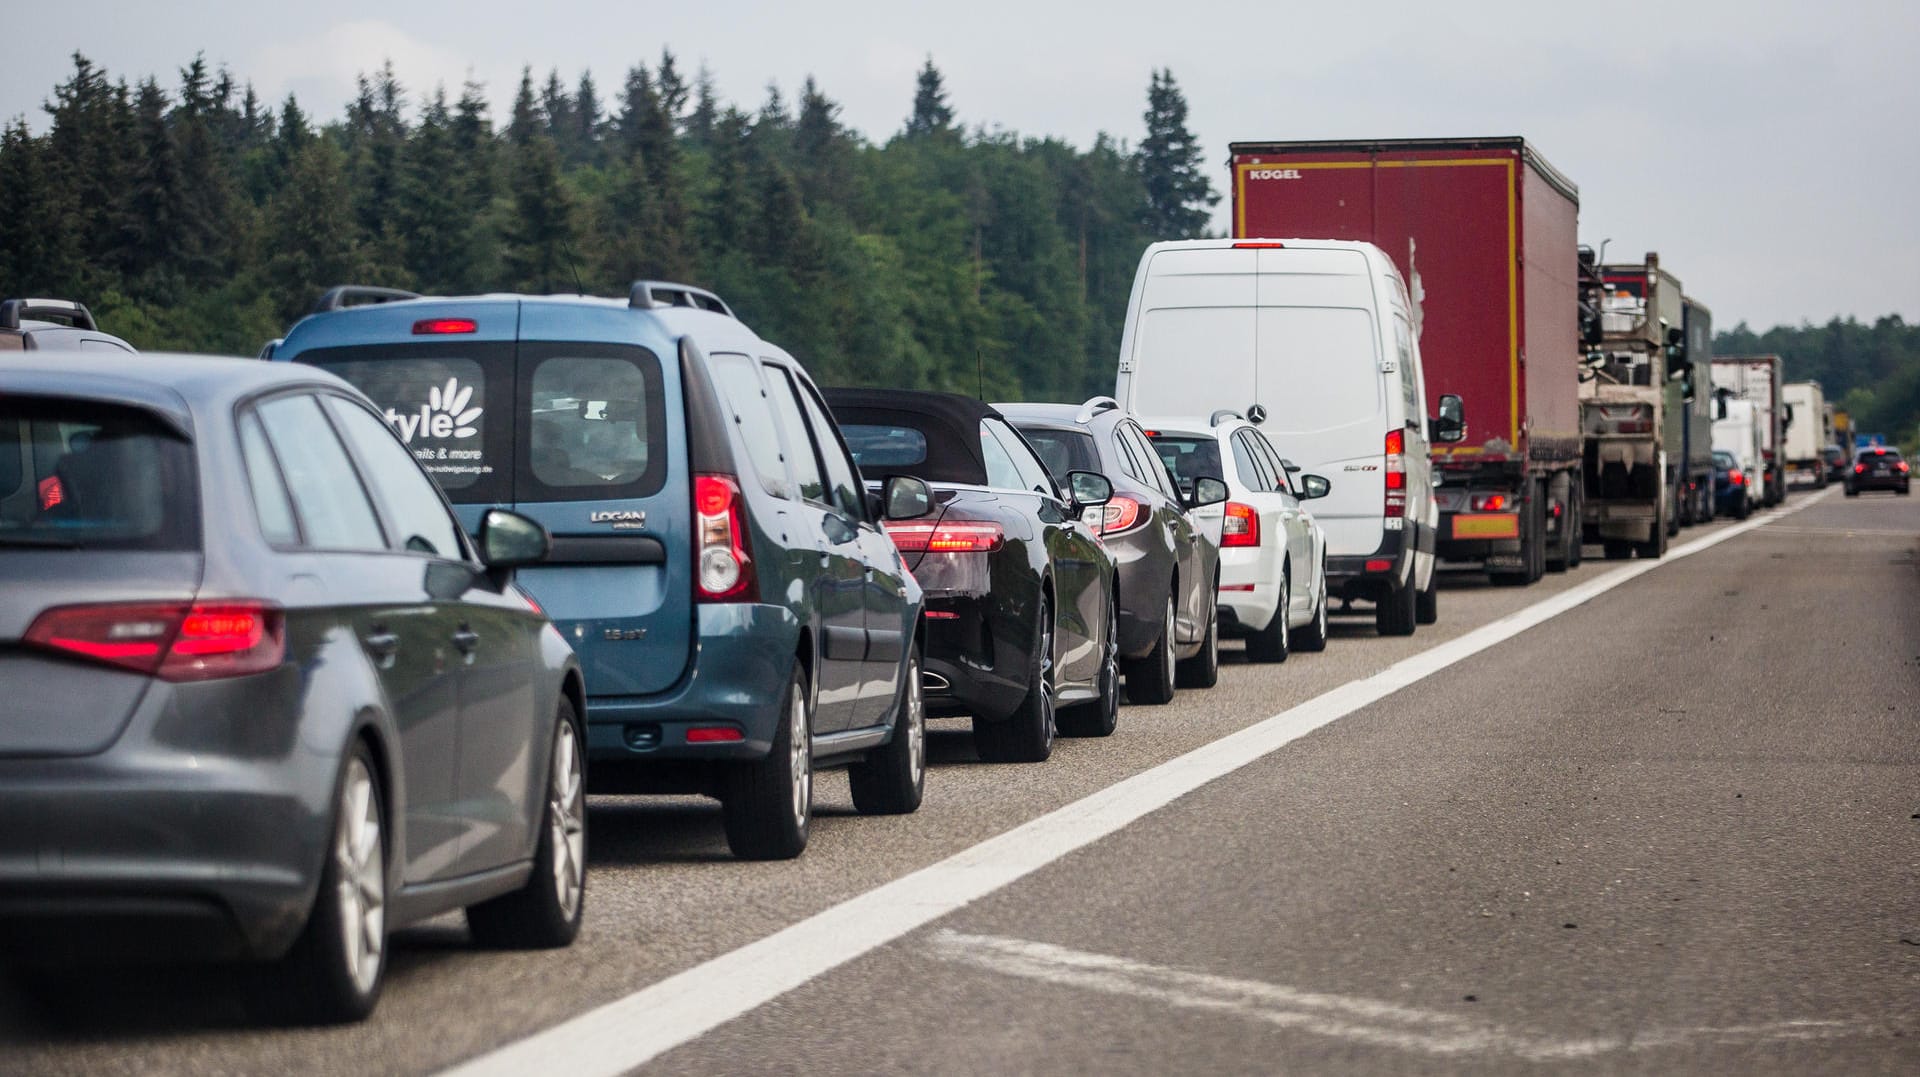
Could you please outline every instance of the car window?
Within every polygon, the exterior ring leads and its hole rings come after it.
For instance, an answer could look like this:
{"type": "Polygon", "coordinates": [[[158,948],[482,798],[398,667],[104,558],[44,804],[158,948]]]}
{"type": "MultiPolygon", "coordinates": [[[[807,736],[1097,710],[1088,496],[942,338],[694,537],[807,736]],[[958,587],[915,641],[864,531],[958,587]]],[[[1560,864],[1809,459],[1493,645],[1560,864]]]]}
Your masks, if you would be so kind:
{"type": "Polygon", "coordinates": [[[1244,433],[1235,433],[1230,441],[1238,477],[1243,485],[1254,492],[1272,492],[1273,485],[1255,452],[1248,444],[1244,433]]]}
{"type": "Polygon", "coordinates": [[[1221,462],[1219,443],[1215,437],[1179,434],[1161,434],[1150,438],[1151,443],[1181,489],[1190,494],[1194,480],[1204,476],[1224,480],[1225,472],[1221,462]]]}
{"type": "Polygon", "coordinates": [[[983,420],[979,432],[982,454],[986,467],[988,487],[1013,490],[1024,490],[1024,482],[1010,455],[983,420]]]}
{"type": "Polygon", "coordinates": [[[1137,481],[1144,483],[1148,481],[1143,474],[1142,465],[1137,457],[1137,453],[1120,427],[1116,425],[1111,432],[1115,449],[1123,472],[1137,481]]]}
{"type": "Polygon", "coordinates": [[[200,542],[198,489],[194,448],[174,430],[143,410],[60,398],[40,398],[0,393],[0,547],[45,546],[52,548],[176,551],[198,548],[200,542]]]}
{"type": "Polygon", "coordinates": [[[784,442],[790,449],[789,460],[799,486],[800,497],[823,505],[827,502],[826,486],[820,462],[803,416],[795,385],[785,371],[769,366],[767,370],[771,392],[770,400],[783,432],[784,442]]]}
{"type": "Polygon", "coordinates": [[[261,404],[257,411],[282,468],[308,547],[332,550],[385,550],[388,546],[369,500],[345,450],[317,402],[311,395],[284,396],[261,404]]]}
{"type": "Polygon", "coordinates": [[[1268,473],[1273,477],[1275,490],[1292,494],[1290,478],[1277,452],[1261,433],[1254,431],[1246,431],[1244,436],[1248,437],[1261,459],[1265,461],[1268,473]]]}
{"type": "Polygon", "coordinates": [[[1019,477],[1017,488],[1057,497],[1058,488],[1044,465],[1019,435],[1001,419],[983,419],[983,424],[1002,444],[1019,477]]]}
{"type": "Polygon", "coordinates": [[[460,542],[458,525],[447,509],[432,482],[384,422],[361,405],[337,396],[328,396],[325,403],[356,454],[391,527],[393,548],[453,560],[463,560],[466,552],[460,542]]]}
{"type": "Polygon", "coordinates": [[[1411,324],[1404,315],[1395,312],[1394,325],[1397,365],[1408,420],[1419,423],[1424,413],[1413,355],[1411,324]]]}
{"type": "Polygon", "coordinates": [[[736,354],[716,354],[711,357],[711,368],[723,402],[747,447],[750,460],[764,488],[769,493],[782,498],[790,496],[784,452],[767,392],[760,378],[759,364],[747,356],[736,354]]]}
{"type": "Polygon", "coordinates": [[[841,424],[839,428],[857,465],[865,472],[877,470],[907,469],[926,462],[928,446],[925,435],[919,430],[907,426],[872,424],[841,424]]]}
{"type": "Polygon", "coordinates": [[[244,468],[247,475],[257,520],[262,534],[269,543],[278,546],[297,546],[301,540],[290,500],[277,463],[256,415],[249,411],[240,417],[238,425],[244,468]]]}
{"type": "Polygon", "coordinates": [[[1893,448],[1874,448],[1862,451],[1859,455],[1860,460],[1871,463],[1876,461],[1897,462],[1902,459],[1900,452],[1893,448]]]}
{"type": "Polygon", "coordinates": [[[1148,440],[1138,426],[1130,421],[1118,424],[1128,443],[1134,447],[1135,453],[1148,484],[1160,490],[1163,495],[1177,500],[1178,495],[1164,465],[1148,440]]]}
{"type": "Polygon", "coordinates": [[[1097,472],[1102,470],[1099,464],[1095,442],[1091,434],[1084,431],[1022,425],[1016,427],[1036,453],[1057,483],[1064,483],[1068,472],[1078,470],[1097,472]]]}
{"type": "Polygon", "coordinates": [[[532,489],[519,491],[519,499],[584,500],[648,496],[663,486],[665,470],[664,413],[658,361],[650,353],[638,348],[568,344],[521,345],[521,370],[530,370],[529,467],[532,489]]]}
{"type": "Polygon", "coordinates": [[[359,346],[316,350],[301,354],[300,361],[324,368],[348,381],[367,395],[434,480],[455,503],[478,504],[514,502],[514,345],[509,342],[441,342],[416,344],[359,346]]]}
{"type": "Polygon", "coordinates": [[[810,387],[802,387],[799,397],[815,438],[815,442],[825,467],[833,504],[849,517],[857,520],[866,518],[864,493],[857,468],[840,442],[833,423],[827,416],[825,407],[815,397],[810,387]]]}

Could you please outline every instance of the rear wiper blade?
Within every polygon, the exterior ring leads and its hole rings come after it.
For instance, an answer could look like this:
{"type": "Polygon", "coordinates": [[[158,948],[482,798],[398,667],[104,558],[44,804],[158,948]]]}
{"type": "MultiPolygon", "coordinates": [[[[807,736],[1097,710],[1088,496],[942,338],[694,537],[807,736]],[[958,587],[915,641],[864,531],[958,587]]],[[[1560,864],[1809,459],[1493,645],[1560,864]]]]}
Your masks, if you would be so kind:
{"type": "Polygon", "coordinates": [[[8,534],[0,533],[0,546],[11,546],[36,548],[77,549],[82,545],[78,540],[59,536],[23,534],[8,534]]]}

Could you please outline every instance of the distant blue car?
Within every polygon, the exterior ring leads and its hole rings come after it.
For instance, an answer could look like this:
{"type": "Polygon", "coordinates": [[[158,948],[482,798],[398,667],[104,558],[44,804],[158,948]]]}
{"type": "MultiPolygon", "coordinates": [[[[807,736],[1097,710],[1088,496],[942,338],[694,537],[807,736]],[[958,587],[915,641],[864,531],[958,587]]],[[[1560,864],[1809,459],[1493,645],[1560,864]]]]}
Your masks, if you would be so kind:
{"type": "Polygon", "coordinates": [[[1714,494],[1716,515],[1730,515],[1743,520],[1751,514],[1753,501],[1746,476],[1732,453],[1724,451],[1715,451],[1713,455],[1714,465],[1714,494]]]}
{"type": "Polygon", "coordinates": [[[430,299],[384,289],[337,287],[270,349],[271,358],[322,366],[364,390],[441,485],[470,529],[490,506],[508,506],[542,523],[554,538],[547,562],[523,569],[518,578],[574,647],[585,674],[589,788],[599,792],[707,794],[722,800],[728,845],[741,858],[796,857],[808,841],[813,770],[849,763],[854,803],[867,813],[913,812],[922,798],[925,753],[920,680],[921,592],[880,523],[930,511],[925,483],[903,476],[871,499],[816,387],[797,361],[747,328],[713,293],[679,284],[639,282],[625,299],[502,295],[430,299]]]}

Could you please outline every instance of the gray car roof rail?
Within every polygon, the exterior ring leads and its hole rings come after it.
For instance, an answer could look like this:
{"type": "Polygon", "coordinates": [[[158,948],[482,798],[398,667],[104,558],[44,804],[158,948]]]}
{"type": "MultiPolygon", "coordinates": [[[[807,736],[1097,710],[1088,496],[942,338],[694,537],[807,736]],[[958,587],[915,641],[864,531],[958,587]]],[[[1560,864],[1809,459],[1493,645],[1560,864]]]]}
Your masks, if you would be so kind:
{"type": "Polygon", "coordinates": [[[1238,411],[1231,409],[1218,409],[1212,413],[1209,419],[1209,425],[1215,427],[1220,426],[1223,422],[1244,420],[1244,416],[1238,411]]]}
{"type": "Polygon", "coordinates": [[[55,318],[71,324],[73,328],[98,332],[98,326],[90,312],[84,305],[76,301],[48,298],[19,298],[0,301],[0,329],[18,330],[24,320],[55,318]]]}
{"type": "Polygon", "coordinates": [[[708,290],[676,282],[637,280],[631,284],[629,294],[629,306],[635,309],[654,309],[670,307],[686,307],[706,310],[738,320],[730,307],[714,293],[708,290]]]}
{"type": "Polygon", "coordinates": [[[1090,422],[1096,414],[1104,411],[1120,409],[1120,405],[1116,399],[1110,396],[1096,396],[1085,401],[1082,408],[1075,418],[1075,423],[1084,424],[1090,422]]]}
{"type": "Polygon", "coordinates": [[[421,294],[401,289],[363,285],[340,285],[327,290],[319,299],[311,312],[317,314],[340,310],[355,306],[376,304],[422,298],[421,294]]]}

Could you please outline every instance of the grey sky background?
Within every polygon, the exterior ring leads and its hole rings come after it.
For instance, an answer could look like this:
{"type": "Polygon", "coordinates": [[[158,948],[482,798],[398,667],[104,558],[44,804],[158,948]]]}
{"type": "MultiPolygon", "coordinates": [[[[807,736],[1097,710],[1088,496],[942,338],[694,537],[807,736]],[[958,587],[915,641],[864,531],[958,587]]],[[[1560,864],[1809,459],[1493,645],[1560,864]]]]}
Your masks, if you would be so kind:
{"type": "Polygon", "coordinates": [[[1101,131],[1137,143],[1150,70],[1169,66],[1183,89],[1217,189],[1216,228],[1226,224],[1226,145],[1233,140],[1523,134],[1581,187],[1581,237],[1621,261],[1654,249],[1725,328],[1895,314],[1920,322],[1920,1],[1878,0],[1616,3],[1209,0],[1092,3],[803,0],[797,3],[507,2],[500,0],[397,0],[284,6],[249,0],[205,0],[189,5],[75,0],[37,24],[0,67],[0,119],[22,115],[44,131],[42,104],[69,73],[74,49],[130,82],[155,74],[169,90],[196,51],[275,102],[291,91],[317,120],[340,117],[356,76],[390,58],[408,89],[421,96],[443,82],[454,97],[467,77],[485,82],[502,123],[523,66],[558,69],[570,86],[586,68],[611,102],[629,66],[671,48],[689,75],[705,62],[724,98],[756,108],[773,80],[791,101],[808,73],[843,107],[842,120],[878,143],[898,131],[910,107],[915,72],[929,53],[946,78],[951,103],[962,122],[1087,144],[1101,131]]]}

